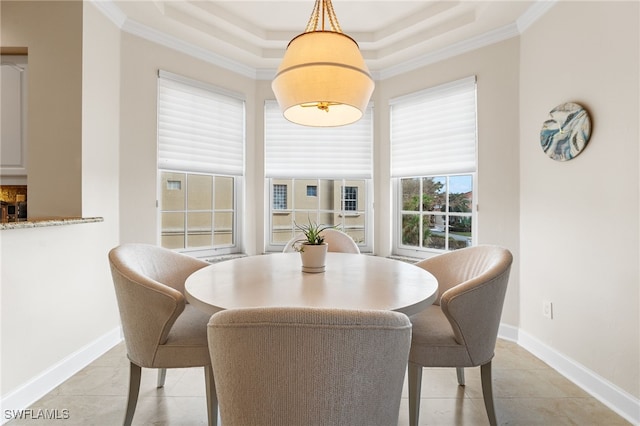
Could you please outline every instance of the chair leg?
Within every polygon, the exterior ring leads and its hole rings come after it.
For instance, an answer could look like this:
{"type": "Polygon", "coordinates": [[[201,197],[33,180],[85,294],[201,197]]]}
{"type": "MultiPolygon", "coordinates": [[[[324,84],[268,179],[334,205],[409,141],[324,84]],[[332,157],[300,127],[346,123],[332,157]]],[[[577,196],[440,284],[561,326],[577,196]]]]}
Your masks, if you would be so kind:
{"type": "Polygon", "coordinates": [[[456,367],[457,377],[459,385],[464,386],[465,384],[464,368],[460,367],[456,367]]]}
{"type": "Polygon", "coordinates": [[[408,380],[409,402],[409,426],[417,426],[418,424],[420,408],[421,388],[422,374],[422,366],[411,362],[408,362],[408,380]]]}
{"type": "Polygon", "coordinates": [[[136,408],[139,392],[141,377],[141,367],[137,365],[130,361],[130,369],[129,392],[125,417],[123,424],[125,426],[130,426],[132,422],[133,416],[136,408]]]}
{"type": "Polygon", "coordinates": [[[204,366],[205,374],[206,396],[207,405],[208,421],[208,426],[217,426],[218,408],[218,403],[212,365],[204,366]]]}
{"type": "Polygon", "coordinates": [[[166,373],[166,368],[160,368],[158,369],[157,382],[157,388],[161,388],[163,387],[165,383],[166,373]]]}
{"type": "Polygon", "coordinates": [[[495,407],[493,397],[492,387],[492,383],[491,360],[489,362],[481,366],[481,377],[483,396],[485,406],[489,420],[490,426],[497,426],[497,420],[495,411],[495,407]]]}

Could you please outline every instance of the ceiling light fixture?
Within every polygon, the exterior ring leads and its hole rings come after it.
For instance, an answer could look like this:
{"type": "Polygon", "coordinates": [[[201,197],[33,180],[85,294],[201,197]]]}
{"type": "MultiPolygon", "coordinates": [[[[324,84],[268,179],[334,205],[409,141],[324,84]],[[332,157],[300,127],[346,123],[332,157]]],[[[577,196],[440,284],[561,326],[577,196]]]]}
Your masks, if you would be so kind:
{"type": "Polygon", "coordinates": [[[330,0],[316,0],[310,19],[304,32],[291,40],[272,84],[272,88],[281,109],[286,119],[295,123],[308,126],[327,127],[346,125],[357,121],[362,117],[374,88],[374,83],[355,40],[342,32],[330,0]],[[325,19],[329,20],[330,30],[325,30],[325,19]]]}

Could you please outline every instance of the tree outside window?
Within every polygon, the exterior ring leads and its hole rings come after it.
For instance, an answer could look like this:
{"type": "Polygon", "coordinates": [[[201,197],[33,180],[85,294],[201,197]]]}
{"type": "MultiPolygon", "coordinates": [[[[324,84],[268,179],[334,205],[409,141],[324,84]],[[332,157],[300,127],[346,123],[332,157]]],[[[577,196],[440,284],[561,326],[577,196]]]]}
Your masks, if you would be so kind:
{"type": "Polygon", "coordinates": [[[401,240],[402,246],[448,250],[453,250],[469,246],[472,241],[473,175],[463,175],[415,177],[401,179],[402,207],[402,216],[401,223],[402,229],[401,240]]]}

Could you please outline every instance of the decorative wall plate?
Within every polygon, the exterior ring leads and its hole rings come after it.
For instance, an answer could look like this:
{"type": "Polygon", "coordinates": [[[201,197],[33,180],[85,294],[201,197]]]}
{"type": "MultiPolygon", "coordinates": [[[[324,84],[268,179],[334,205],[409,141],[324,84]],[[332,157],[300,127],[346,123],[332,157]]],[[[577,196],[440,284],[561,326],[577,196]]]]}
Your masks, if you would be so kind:
{"type": "Polygon", "coordinates": [[[540,132],[540,143],[543,150],[551,159],[558,161],[567,161],[572,159],[578,155],[584,150],[589,140],[591,132],[591,121],[588,113],[581,105],[569,102],[561,104],[554,108],[550,112],[550,118],[545,121],[540,132]]]}

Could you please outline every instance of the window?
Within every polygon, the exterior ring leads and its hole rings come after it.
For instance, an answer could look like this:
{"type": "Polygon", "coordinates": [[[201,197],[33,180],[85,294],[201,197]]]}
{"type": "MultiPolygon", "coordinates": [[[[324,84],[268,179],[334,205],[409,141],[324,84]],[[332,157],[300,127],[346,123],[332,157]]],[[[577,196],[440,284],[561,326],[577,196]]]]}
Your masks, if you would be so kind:
{"type": "Polygon", "coordinates": [[[473,175],[453,175],[448,176],[404,178],[400,180],[402,205],[401,216],[401,245],[409,247],[448,250],[463,248],[471,245],[471,237],[473,190],[473,175]]]}
{"type": "Polygon", "coordinates": [[[237,216],[241,185],[244,169],[244,100],[211,86],[160,70],[158,81],[158,154],[160,243],[163,247],[205,255],[238,251],[239,228],[237,216]]]}
{"type": "Polygon", "coordinates": [[[394,252],[403,255],[413,255],[432,250],[454,250],[472,245],[475,225],[476,147],[476,88],[475,77],[470,77],[391,101],[391,131],[392,173],[397,201],[394,215],[395,219],[394,252]]]}
{"type": "Polygon", "coordinates": [[[358,188],[355,186],[344,186],[342,193],[342,209],[345,211],[357,211],[358,192],[358,188]]]}
{"type": "Polygon", "coordinates": [[[182,181],[180,180],[171,180],[167,179],[167,183],[166,188],[168,190],[181,190],[182,188],[182,181]]]}
{"type": "Polygon", "coordinates": [[[273,210],[285,210],[287,207],[287,185],[281,184],[273,184],[273,210]]]}
{"type": "Polygon", "coordinates": [[[280,251],[286,243],[296,232],[296,224],[304,224],[310,220],[322,224],[335,225],[353,238],[363,251],[371,250],[370,222],[371,210],[372,147],[373,141],[372,110],[368,109],[364,117],[356,123],[346,126],[327,128],[318,128],[295,125],[285,120],[276,102],[267,102],[265,106],[265,150],[266,188],[270,188],[270,203],[271,209],[268,220],[269,238],[265,245],[268,251],[280,251]],[[286,204],[282,204],[282,192],[286,193],[286,204]]]}
{"type": "Polygon", "coordinates": [[[317,197],[317,185],[307,185],[307,196],[310,197],[317,197]]]}
{"type": "Polygon", "coordinates": [[[357,194],[366,192],[368,184],[365,180],[321,179],[274,179],[268,179],[273,190],[272,196],[273,206],[270,216],[270,240],[274,250],[280,250],[292,237],[296,233],[295,224],[307,224],[310,220],[317,223],[336,225],[347,233],[359,244],[364,246],[366,237],[365,232],[366,215],[364,198],[358,199],[357,194]],[[279,205],[278,201],[277,188],[281,188],[282,194],[292,194],[289,205],[279,205]],[[349,205],[345,205],[344,193],[343,188],[351,188],[348,193],[357,198],[347,200],[349,205]],[[306,196],[309,186],[317,188],[317,196],[306,196]]]}

